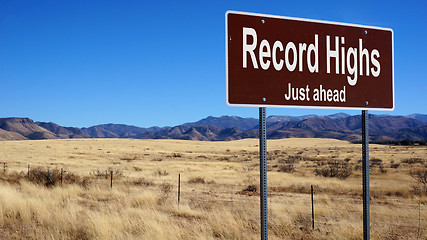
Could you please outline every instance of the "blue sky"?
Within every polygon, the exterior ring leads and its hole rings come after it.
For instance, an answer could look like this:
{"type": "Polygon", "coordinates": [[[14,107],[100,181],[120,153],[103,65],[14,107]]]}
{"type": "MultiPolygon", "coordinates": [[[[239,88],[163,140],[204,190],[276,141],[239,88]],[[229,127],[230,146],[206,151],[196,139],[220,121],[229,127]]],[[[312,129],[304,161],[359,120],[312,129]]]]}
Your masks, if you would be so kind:
{"type": "MultiPolygon", "coordinates": [[[[427,114],[427,86],[426,82],[427,60],[427,1],[221,1],[12,1],[0,0],[0,117],[29,117],[36,121],[50,121],[66,126],[86,127],[104,123],[121,123],[144,127],[155,126],[170,126],[201,119],[208,116],[235,115],[246,117],[258,117],[258,108],[228,107],[225,102],[225,11],[233,10],[386,27],[394,29],[395,59],[395,110],[391,112],[371,112],[378,114],[406,115],[413,113],[427,114]]],[[[267,115],[297,115],[312,114],[327,115],[340,112],[360,115],[360,111],[295,109],[283,108],[279,109],[267,108],[267,115]]]]}

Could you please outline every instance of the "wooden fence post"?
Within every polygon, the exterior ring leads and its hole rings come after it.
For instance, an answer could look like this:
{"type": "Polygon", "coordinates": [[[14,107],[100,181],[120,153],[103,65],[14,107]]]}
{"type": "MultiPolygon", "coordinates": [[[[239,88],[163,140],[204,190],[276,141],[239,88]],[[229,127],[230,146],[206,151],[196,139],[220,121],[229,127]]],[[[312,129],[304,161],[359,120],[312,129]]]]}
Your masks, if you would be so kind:
{"type": "Polygon", "coordinates": [[[110,188],[112,188],[113,184],[113,171],[111,171],[111,177],[110,184],[110,188]]]}
{"type": "Polygon", "coordinates": [[[314,230],[314,208],[313,193],[313,185],[311,185],[311,199],[312,215],[312,227],[314,230]]]}
{"type": "Polygon", "coordinates": [[[179,209],[180,201],[180,175],[179,173],[178,182],[178,207],[179,209]]]}

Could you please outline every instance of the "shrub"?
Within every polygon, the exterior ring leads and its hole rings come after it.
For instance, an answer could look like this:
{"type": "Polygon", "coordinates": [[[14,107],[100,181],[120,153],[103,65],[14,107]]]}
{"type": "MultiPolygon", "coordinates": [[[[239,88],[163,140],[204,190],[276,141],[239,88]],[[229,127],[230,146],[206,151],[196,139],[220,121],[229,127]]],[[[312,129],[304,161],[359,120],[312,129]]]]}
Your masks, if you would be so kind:
{"type": "Polygon", "coordinates": [[[138,171],[142,171],[142,168],[137,166],[135,166],[133,167],[135,171],[140,172],[138,171]]]}
{"type": "Polygon", "coordinates": [[[298,162],[303,160],[304,158],[303,156],[297,155],[289,155],[287,159],[284,161],[287,163],[298,163],[298,162]]]}
{"type": "Polygon", "coordinates": [[[2,173],[0,176],[0,181],[4,181],[9,183],[12,184],[19,184],[21,180],[22,179],[26,178],[27,175],[22,172],[20,173],[15,172],[11,172],[9,173],[2,173]]]}
{"type": "Polygon", "coordinates": [[[81,184],[82,182],[81,177],[73,173],[67,171],[63,171],[63,183],[73,184],[77,183],[81,184]]]}
{"type": "Polygon", "coordinates": [[[384,173],[382,174],[387,173],[387,170],[384,169],[384,165],[382,163],[381,165],[380,163],[379,168],[380,173],[384,173]]]}
{"type": "Polygon", "coordinates": [[[120,158],[120,160],[124,160],[130,162],[136,160],[138,160],[138,156],[136,155],[132,155],[134,156],[125,156],[120,158]]]}
{"type": "Polygon", "coordinates": [[[173,189],[173,188],[172,184],[165,182],[163,182],[159,187],[161,192],[157,200],[157,202],[160,206],[161,205],[166,202],[169,198],[169,194],[173,189]]]}
{"type": "Polygon", "coordinates": [[[151,186],[154,185],[153,181],[149,180],[147,180],[143,177],[142,177],[140,178],[139,178],[133,181],[132,183],[135,185],[151,186]]]}
{"type": "Polygon", "coordinates": [[[400,165],[400,163],[391,163],[390,167],[393,168],[398,168],[400,165]]]}
{"type": "Polygon", "coordinates": [[[120,169],[116,169],[108,168],[108,170],[107,170],[110,175],[112,171],[114,176],[115,177],[119,177],[123,175],[123,173],[120,169]]]}
{"type": "Polygon", "coordinates": [[[158,169],[156,170],[155,170],[153,174],[156,176],[160,177],[162,176],[166,176],[170,174],[165,170],[158,169]]]}
{"type": "Polygon", "coordinates": [[[173,189],[173,188],[172,184],[165,182],[161,184],[160,187],[162,193],[165,194],[169,194],[173,189]]]}
{"type": "Polygon", "coordinates": [[[421,186],[417,185],[413,185],[410,190],[410,191],[412,194],[420,196],[427,195],[427,186],[425,185],[421,186]]]}
{"type": "Polygon", "coordinates": [[[191,178],[188,182],[189,183],[203,183],[203,184],[205,183],[205,179],[201,177],[193,177],[195,178],[191,178]]]}
{"type": "Polygon", "coordinates": [[[257,186],[252,184],[250,185],[249,185],[242,191],[249,192],[256,192],[257,190],[257,186]]]}
{"type": "Polygon", "coordinates": [[[91,183],[92,182],[90,177],[86,176],[87,177],[83,177],[82,182],[81,180],[80,185],[86,189],[88,188],[91,183]]]}
{"type": "Polygon", "coordinates": [[[306,230],[310,229],[311,225],[311,216],[307,214],[298,213],[293,219],[293,221],[295,225],[300,227],[301,230],[306,230]]]}
{"type": "Polygon", "coordinates": [[[93,171],[89,174],[92,175],[96,178],[103,178],[107,179],[109,175],[109,174],[108,170],[100,170],[98,169],[93,171]]]}
{"type": "Polygon", "coordinates": [[[327,161],[329,162],[325,165],[321,167],[316,168],[314,171],[316,175],[319,175],[325,177],[335,177],[341,179],[345,179],[351,175],[352,171],[351,167],[348,163],[343,161],[334,160],[332,161],[327,161]]]}
{"type": "Polygon", "coordinates": [[[422,164],[424,163],[424,160],[420,158],[406,158],[408,159],[404,159],[402,162],[402,163],[413,164],[419,163],[422,164]]]}
{"type": "MultiPolygon", "coordinates": [[[[35,169],[31,169],[28,178],[29,181],[38,184],[43,185],[47,187],[54,186],[60,183],[61,181],[61,171],[57,169],[52,170],[50,169],[34,168],[35,169]]],[[[72,184],[81,182],[80,177],[74,174],[67,171],[63,171],[62,173],[63,177],[63,183],[67,183],[72,184]]]]}
{"type": "Polygon", "coordinates": [[[377,158],[374,158],[370,159],[371,166],[376,165],[381,165],[382,164],[382,160],[377,158]]]}
{"type": "Polygon", "coordinates": [[[409,172],[410,176],[416,180],[418,182],[424,185],[424,186],[427,185],[427,169],[421,169],[417,170],[413,170],[409,172]]]}
{"type": "Polygon", "coordinates": [[[120,177],[124,174],[123,173],[122,171],[118,169],[109,168],[105,170],[100,170],[98,169],[91,172],[90,175],[92,175],[96,178],[103,178],[108,179],[111,175],[111,171],[113,174],[113,175],[115,178],[120,177]]]}
{"type": "Polygon", "coordinates": [[[280,172],[292,173],[295,172],[295,168],[294,164],[284,164],[280,166],[279,169],[280,172]]]}
{"type": "Polygon", "coordinates": [[[29,175],[28,180],[34,183],[47,186],[51,186],[55,184],[55,181],[54,176],[52,172],[49,172],[52,170],[44,170],[41,168],[35,168],[30,170],[30,174],[29,175]]]}

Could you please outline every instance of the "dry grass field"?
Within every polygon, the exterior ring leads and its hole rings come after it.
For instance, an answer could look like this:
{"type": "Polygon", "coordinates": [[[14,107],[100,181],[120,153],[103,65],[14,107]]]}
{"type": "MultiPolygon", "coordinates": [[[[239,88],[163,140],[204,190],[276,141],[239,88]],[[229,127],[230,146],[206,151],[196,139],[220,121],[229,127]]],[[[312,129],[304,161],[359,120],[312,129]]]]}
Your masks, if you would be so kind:
{"type": "MultiPolygon", "coordinates": [[[[0,167],[0,239],[229,239],[260,239],[258,139],[250,139],[227,142],[211,142],[163,140],[108,139],[68,139],[64,140],[0,141],[0,163],[0,167]],[[179,173],[181,177],[181,194],[179,207],[177,201],[178,179],[179,173]],[[110,187],[110,172],[113,172],[113,187],[110,187]],[[61,187],[60,178],[61,169],[63,169],[63,182],[61,187]]],[[[285,139],[281,140],[268,140],[268,177],[269,239],[362,239],[362,208],[361,145],[330,139],[285,139]],[[315,229],[311,225],[311,212],[310,189],[311,184],[314,188],[315,229]]],[[[427,201],[426,186],[410,175],[416,171],[427,171],[427,146],[391,146],[370,144],[371,226],[371,239],[427,239],[427,201]]]]}

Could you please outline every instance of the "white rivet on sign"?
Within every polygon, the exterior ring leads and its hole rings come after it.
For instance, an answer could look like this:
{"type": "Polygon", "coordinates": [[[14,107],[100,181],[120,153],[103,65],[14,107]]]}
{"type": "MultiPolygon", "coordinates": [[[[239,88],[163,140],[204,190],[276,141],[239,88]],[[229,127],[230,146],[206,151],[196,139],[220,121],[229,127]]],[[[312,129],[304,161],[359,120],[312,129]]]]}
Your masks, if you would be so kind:
{"type": "Polygon", "coordinates": [[[364,33],[367,34],[367,30],[365,30],[364,33]]]}
{"type": "Polygon", "coordinates": [[[265,102],[266,100],[266,98],[262,98],[262,101],[265,102]]]}
{"type": "Polygon", "coordinates": [[[264,25],[265,21],[266,20],[261,20],[261,24],[262,22],[264,25]]]}
{"type": "Polygon", "coordinates": [[[365,104],[368,105],[368,101],[366,101],[365,104]]]}

